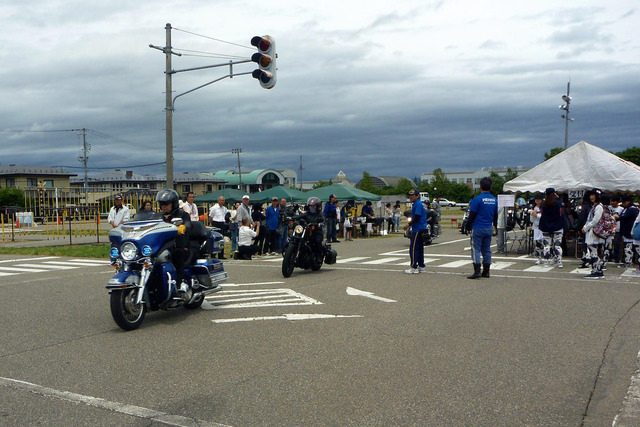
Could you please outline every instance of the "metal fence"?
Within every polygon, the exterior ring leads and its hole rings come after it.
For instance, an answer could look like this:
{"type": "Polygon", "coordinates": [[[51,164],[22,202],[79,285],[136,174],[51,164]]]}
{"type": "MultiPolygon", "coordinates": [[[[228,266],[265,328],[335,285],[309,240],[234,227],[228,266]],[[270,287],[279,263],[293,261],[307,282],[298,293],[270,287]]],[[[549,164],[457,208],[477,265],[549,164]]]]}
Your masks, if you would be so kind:
{"type": "MultiPolygon", "coordinates": [[[[0,241],[31,240],[66,240],[72,245],[74,239],[81,238],[85,241],[105,242],[111,226],[107,221],[108,213],[114,204],[115,196],[120,194],[123,198],[123,204],[130,209],[132,220],[144,201],[151,201],[154,210],[159,211],[155,198],[157,191],[144,189],[121,192],[109,189],[81,188],[50,188],[30,187],[23,190],[25,199],[25,207],[0,206],[0,241]]],[[[200,219],[206,225],[212,224],[207,214],[214,203],[198,204],[200,219]]]]}

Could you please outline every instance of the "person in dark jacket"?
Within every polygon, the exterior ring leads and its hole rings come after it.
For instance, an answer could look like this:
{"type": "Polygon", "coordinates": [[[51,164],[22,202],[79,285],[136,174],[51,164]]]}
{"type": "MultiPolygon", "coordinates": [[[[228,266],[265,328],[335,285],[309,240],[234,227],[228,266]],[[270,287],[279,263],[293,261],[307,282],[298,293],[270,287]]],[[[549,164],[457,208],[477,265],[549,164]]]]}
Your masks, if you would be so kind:
{"type": "Polygon", "coordinates": [[[624,259],[620,266],[626,268],[631,267],[634,255],[634,253],[640,257],[639,245],[634,244],[633,229],[633,225],[639,213],[638,209],[633,205],[631,196],[625,195],[621,198],[623,210],[619,216],[620,224],[620,232],[624,246],[624,259]]]}
{"type": "Polygon", "coordinates": [[[257,250],[256,256],[261,256],[263,253],[263,247],[265,242],[267,226],[266,228],[266,217],[263,212],[263,208],[261,203],[255,203],[252,210],[251,217],[253,222],[259,222],[260,224],[258,235],[255,241],[255,243],[257,250]]]}
{"type": "Polygon", "coordinates": [[[565,224],[565,220],[563,214],[563,204],[559,199],[554,188],[548,188],[544,191],[546,196],[541,208],[541,213],[539,227],[543,234],[543,247],[544,265],[548,266],[552,255],[559,268],[563,268],[562,259],[562,240],[565,224]]]}
{"type": "Polygon", "coordinates": [[[336,227],[338,214],[337,207],[337,197],[332,193],[329,197],[329,201],[325,205],[323,212],[326,222],[326,239],[328,243],[338,243],[339,241],[336,235],[336,227]]]}
{"type": "Polygon", "coordinates": [[[189,254],[189,243],[188,236],[191,231],[192,224],[188,213],[179,208],[179,197],[176,191],[168,188],[157,193],[156,200],[160,207],[160,213],[164,222],[172,223],[172,219],[178,218],[182,220],[182,224],[178,226],[178,235],[176,239],[175,244],[171,251],[172,262],[176,270],[176,286],[179,292],[183,293],[188,291],[189,287],[187,283],[183,282],[185,264],[189,254]]]}

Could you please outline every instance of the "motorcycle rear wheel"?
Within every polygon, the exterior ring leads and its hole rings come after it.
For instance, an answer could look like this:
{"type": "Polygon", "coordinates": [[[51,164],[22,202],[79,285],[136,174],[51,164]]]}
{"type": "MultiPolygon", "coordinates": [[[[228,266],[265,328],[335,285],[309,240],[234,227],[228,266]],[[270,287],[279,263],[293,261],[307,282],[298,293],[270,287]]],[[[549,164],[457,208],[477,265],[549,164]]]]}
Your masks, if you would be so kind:
{"type": "Polygon", "coordinates": [[[289,277],[291,276],[295,266],[294,263],[295,254],[296,250],[296,246],[289,244],[286,250],[283,258],[282,269],[282,273],[284,277],[289,277]]]}
{"type": "Polygon", "coordinates": [[[118,326],[125,330],[136,330],[142,323],[146,314],[147,309],[146,304],[142,303],[136,305],[135,302],[137,295],[137,289],[131,288],[132,289],[112,290],[110,300],[110,305],[112,316],[118,326]]]}

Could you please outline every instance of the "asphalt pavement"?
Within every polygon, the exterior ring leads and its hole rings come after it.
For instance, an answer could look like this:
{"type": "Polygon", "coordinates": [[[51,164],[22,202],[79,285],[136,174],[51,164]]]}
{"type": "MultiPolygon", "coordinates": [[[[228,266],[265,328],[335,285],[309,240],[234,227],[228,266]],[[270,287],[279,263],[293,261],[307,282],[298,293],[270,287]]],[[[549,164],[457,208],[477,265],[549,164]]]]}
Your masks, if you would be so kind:
{"type": "Polygon", "coordinates": [[[523,255],[496,256],[491,279],[466,280],[471,270],[467,237],[446,229],[443,236],[427,249],[427,274],[407,275],[408,240],[397,235],[335,244],[339,263],[314,272],[295,269],[291,278],[283,279],[279,257],[224,262],[230,278],[223,291],[209,297],[201,309],[149,313],[140,329],[126,333],[118,328],[110,317],[108,292],[104,287],[113,270],[104,260],[0,255],[0,322],[3,326],[0,336],[0,425],[221,425],[244,426],[277,425],[456,425],[475,426],[500,425],[573,426],[640,425],[631,387],[640,348],[640,278],[611,265],[604,280],[584,280],[576,260],[566,260],[564,268],[541,269],[523,255]]]}

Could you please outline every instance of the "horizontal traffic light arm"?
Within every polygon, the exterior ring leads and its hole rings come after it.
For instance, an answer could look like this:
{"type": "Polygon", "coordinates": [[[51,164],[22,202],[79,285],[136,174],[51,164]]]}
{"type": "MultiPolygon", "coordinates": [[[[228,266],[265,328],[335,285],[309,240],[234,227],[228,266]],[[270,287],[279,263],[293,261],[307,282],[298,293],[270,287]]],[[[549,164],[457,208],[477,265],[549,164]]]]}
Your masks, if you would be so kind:
{"type": "Polygon", "coordinates": [[[248,60],[235,61],[231,61],[224,63],[192,68],[177,70],[172,70],[169,72],[165,71],[165,73],[169,73],[173,74],[183,72],[199,70],[219,67],[226,66],[231,66],[237,64],[249,63],[250,62],[255,62],[250,59],[248,60]]]}

